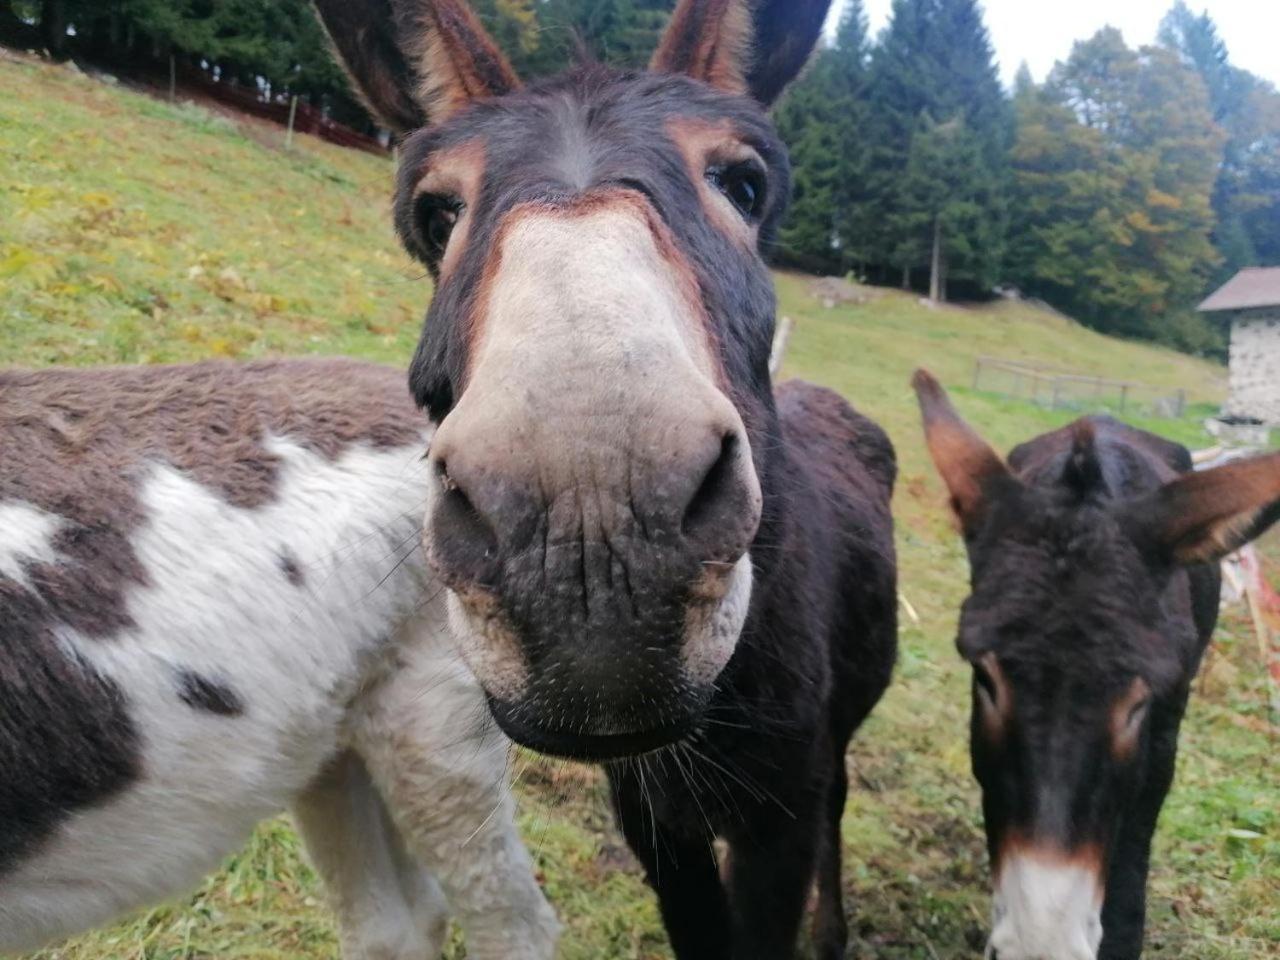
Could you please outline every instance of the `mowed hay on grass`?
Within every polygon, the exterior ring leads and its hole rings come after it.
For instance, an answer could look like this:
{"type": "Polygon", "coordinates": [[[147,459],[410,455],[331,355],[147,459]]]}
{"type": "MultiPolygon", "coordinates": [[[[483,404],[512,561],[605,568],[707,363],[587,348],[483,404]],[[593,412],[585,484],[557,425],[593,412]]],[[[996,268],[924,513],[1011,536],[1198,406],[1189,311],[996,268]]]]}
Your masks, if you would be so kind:
{"type": "MultiPolygon", "coordinates": [[[[299,137],[294,152],[284,152],[282,131],[241,124],[195,106],[169,105],[33,60],[0,60],[0,362],[25,365],[160,362],[320,351],[407,364],[430,292],[429,283],[395,246],[388,209],[391,162],[299,137]]],[[[922,446],[908,375],[923,363],[952,388],[962,411],[1002,449],[1073,416],[965,389],[978,354],[1030,359],[1186,391],[1194,404],[1219,403],[1226,379],[1222,368],[1151,347],[1117,342],[1025,305],[929,308],[891,291],[860,304],[827,308],[810,294],[808,277],[779,275],[780,311],[797,321],[784,372],[836,387],[890,430],[903,470],[896,502],[903,590],[921,622],[903,616],[901,661],[895,685],[854,743],[852,789],[845,825],[847,898],[859,955],[893,960],[976,957],[988,919],[985,856],[966,743],[969,677],[953,651],[952,634],[968,571],[922,446]]],[[[1243,960],[1277,955],[1280,933],[1280,820],[1275,718],[1267,713],[1268,685],[1247,618],[1229,611],[1184,726],[1179,778],[1162,820],[1153,869],[1149,957],[1243,960]]],[[[191,897],[39,955],[43,959],[103,960],[216,957],[315,958],[336,956],[336,941],[320,890],[285,819],[263,825],[249,845],[191,897]]],[[[561,954],[568,960],[669,957],[657,910],[608,814],[602,780],[593,769],[516,754],[513,764],[525,837],[567,929],[561,954]]],[[[1195,420],[1141,423],[1193,446],[1210,442],[1195,420]]]]}

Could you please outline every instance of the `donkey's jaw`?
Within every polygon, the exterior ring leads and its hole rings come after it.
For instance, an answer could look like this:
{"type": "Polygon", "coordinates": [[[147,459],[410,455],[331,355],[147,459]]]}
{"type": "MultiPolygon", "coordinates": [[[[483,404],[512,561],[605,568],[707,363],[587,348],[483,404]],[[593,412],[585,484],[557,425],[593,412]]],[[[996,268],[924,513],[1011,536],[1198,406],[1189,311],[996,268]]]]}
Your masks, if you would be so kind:
{"type": "Polygon", "coordinates": [[[679,635],[663,644],[629,648],[612,636],[593,644],[588,636],[568,651],[551,650],[531,659],[524,639],[512,626],[496,596],[481,589],[450,590],[448,601],[449,617],[462,657],[487,693],[494,716],[508,736],[520,744],[542,752],[588,760],[603,760],[648,752],[680,740],[695,728],[715,689],[715,683],[735,651],[749,611],[753,572],[749,554],[733,564],[712,565],[694,588],[679,635]],[[653,681],[643,698],[635,695],[639,687],[628,678],[628,668],[653,681]],[[564,668],[575,659],[594,661],[564,668]]]}
{"type": "Polygon", "coordinates": [[[609,762],[651,753],[681,741],[695,730],[700,714],[693,713],[672,723],[641,730],[593,734],[574,733],[541,726],[524,719],[520,706],[489,699],[490,711],[505,734],[519,745],[544,754],[585,762],[609,762]]]}

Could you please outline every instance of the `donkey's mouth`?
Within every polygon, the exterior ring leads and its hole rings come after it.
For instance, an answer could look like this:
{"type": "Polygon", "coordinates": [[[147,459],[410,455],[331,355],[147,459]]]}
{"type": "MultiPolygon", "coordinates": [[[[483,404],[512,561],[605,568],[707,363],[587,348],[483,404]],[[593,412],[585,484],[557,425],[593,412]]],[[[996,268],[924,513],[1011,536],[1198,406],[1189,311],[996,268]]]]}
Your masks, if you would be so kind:
{"type": "Polygon", "coordinates": [[[495,720],[504,733],[519,745],[543,754],[586,762],[603,762],[627,759],[655,751],[684,739],[694,731],[698,718],[694,713],[678,722],[636,731],[599,734],[586,734],[546,727],[522,718],[520,706],[489,697],[489,708],[495,720]]]}

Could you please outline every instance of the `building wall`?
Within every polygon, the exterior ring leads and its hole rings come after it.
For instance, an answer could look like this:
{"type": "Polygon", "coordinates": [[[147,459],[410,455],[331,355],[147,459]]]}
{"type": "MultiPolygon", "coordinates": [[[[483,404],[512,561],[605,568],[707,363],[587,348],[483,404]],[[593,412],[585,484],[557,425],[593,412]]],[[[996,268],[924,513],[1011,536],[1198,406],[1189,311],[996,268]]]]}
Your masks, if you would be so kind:
{"type": "Polygon", "coordinates": [[[1230,397],[1226,411],[1230,415],[1256,418],[1273,425],[1280,425],[1280,307],[1263,313],[1255,313],[1238,319],[1233,326],[1230,354],[1230,397]]]}

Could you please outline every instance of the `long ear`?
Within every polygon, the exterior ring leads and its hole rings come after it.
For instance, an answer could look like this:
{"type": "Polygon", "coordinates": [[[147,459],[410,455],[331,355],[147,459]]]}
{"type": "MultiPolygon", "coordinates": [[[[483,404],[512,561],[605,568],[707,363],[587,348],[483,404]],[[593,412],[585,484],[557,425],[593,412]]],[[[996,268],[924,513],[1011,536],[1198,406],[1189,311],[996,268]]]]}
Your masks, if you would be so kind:
{"type": "Polygon", "coordinates": [[[1280,454],[1271,454],[1184,476],[1167,484],[1156,492],[1129,505],[1125,514],[1141,536],[1178,563],[1187,564],[1221,559],[1259,536],[1280,519],[1280,454]]]}
{"type": "Polygon", "coordinates": [[[426,125],[426,112],[416,98],[419,81],[397,41],[393,14],[388,0],[314,0],[315,9],[353,86],[371,112],[388,128],[399,135],[426,125]]]}
{"type": "Polygon", "coordinates": [[[749,94],[765,106],[770,105],[801,70],[818,40],[831,0],[680,0],[649,67],[653,71],[686,74],[731,94],[749,94]]]}
{"type": "Polygon", "coordinates": [[[346,69],[371,109],[396,132],[402,133],[432,122],[443,122],[473,101],[504,95],[520,86],[512,67],[463,0],[313,0],[316,8],[346,69]]]}
{"type": "Polygon", "coordinates": [[[435,123],[443,122],[473,101],[502,96],[520,87],[520,82],[512,67],[464,0],[392,0],[404,47],[417,64],[417,71],[423,80],[420,90],[420,100],[425,103],[429,117],[435,123]]]}
{"type": "Polygon", "coordinates": [[[917,395],[923,419],[927,444],[933,460],[950,494],[953,507],[966,533],[972,533],[980,521],[989,496],[1002,484],[1017,485],[1017,481],[997,454],[956,412],[946,392],[928,371],[921,369],[915,373],[912,383],[917,395]]]}

